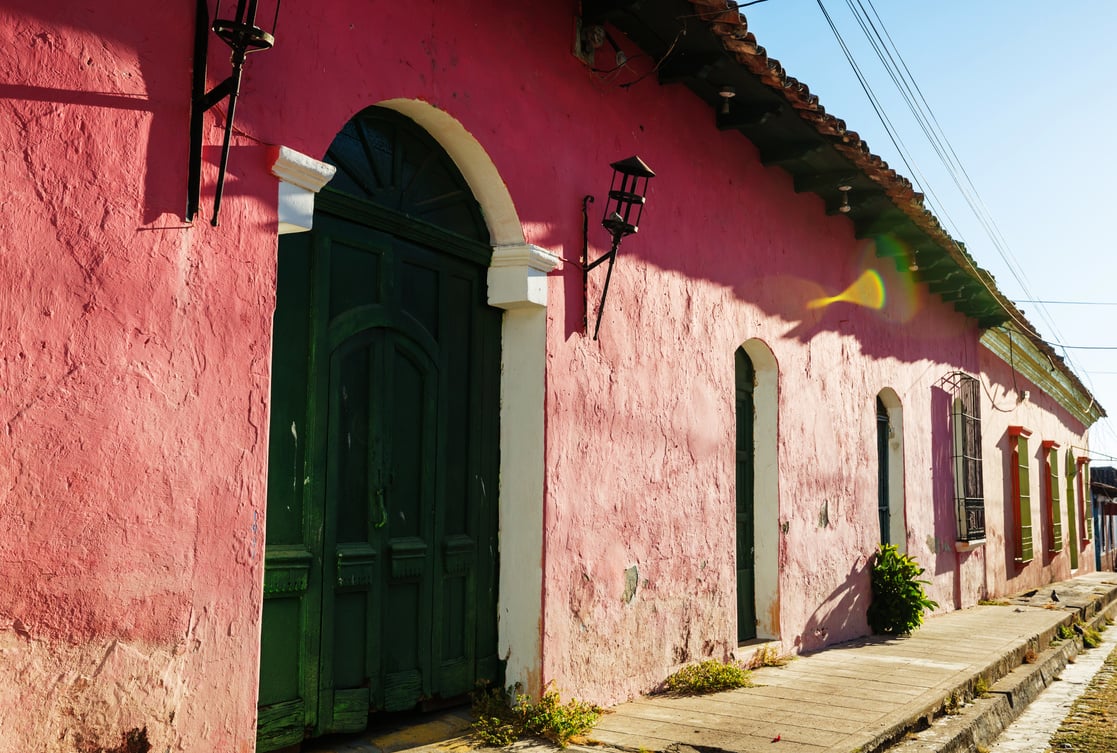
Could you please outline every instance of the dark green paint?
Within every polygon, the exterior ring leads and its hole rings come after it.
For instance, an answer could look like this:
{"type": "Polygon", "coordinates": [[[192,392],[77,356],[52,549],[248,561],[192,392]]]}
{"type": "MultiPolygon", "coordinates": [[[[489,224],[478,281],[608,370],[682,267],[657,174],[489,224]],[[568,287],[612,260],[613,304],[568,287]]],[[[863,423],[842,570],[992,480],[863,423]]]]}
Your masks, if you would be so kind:
{"type": "Polygon", "coordinates": [[[876,403],[877,446],[878,468],[878,513],[881,544],[890,544],[890,519],[891,513],[889,501],[890,472],[889,465],[889,437],[890,431],[888,410],[878,395],[876,403]]]}
{"type": "Polygon", "coordinates": [[[357,117],[358,137],[379,150],[371,166],[348,163],[331,147],[330,156],[362,196],[325,192],[319,198],[313,233],[281,238],[273,359],[273,383],[258,749],[271,750],[320,734],[362,730],[371,711],[409,710],[427,699],[456,697],[469,691],[478,679],[501,681],[496,648],[497,499],[500,312],[487,306],[485,283],[489,252],[476,206],[447,157],[422,133],[395,114],[368,110],[357,117]],[[376,226],[385,211],[411,213],[390,223],[391,233],[376,226]],[[418,221],[417,215],[449,223],[450,231],[418,221]]]}
{"type": "Polygon", "coordinates": [[[752,362],[743,349],[737,349],[735,356],[736,406],[736,530],[738,643],[756,638],[755,581],[754,480],[755,475],[754,444],[754,396],[755,374],[752,362]]]}

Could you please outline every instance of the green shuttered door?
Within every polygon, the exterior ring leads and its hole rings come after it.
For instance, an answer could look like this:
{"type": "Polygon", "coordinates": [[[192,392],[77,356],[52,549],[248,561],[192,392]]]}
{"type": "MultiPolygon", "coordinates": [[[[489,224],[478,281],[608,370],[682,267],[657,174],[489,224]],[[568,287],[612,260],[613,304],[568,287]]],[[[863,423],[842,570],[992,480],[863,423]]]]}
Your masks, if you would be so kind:
{"type": "Polygon", "coordinates": [[[364,730],[370,711],[408,710],[427,699],[462,696],[480,679],[500,681],[496,647],[497,498],[500,312],[486,305],[487,246],[466,240],[419,222],[413,234],[402,224],[382,233],[382,214],[345,196],[323,192],[312,233],[281,239],[275,335],[258,749],[271,750],[320,734],[364,730]]]}
{"type": "Polygon", "coordinates": [[[736,396],[736,513],[737,605],[738,643],[756,638],[755,583],[754,480],[754,397],[755,371],[751,361],[743,349],[737,349],[735,358],[736,396]]]}

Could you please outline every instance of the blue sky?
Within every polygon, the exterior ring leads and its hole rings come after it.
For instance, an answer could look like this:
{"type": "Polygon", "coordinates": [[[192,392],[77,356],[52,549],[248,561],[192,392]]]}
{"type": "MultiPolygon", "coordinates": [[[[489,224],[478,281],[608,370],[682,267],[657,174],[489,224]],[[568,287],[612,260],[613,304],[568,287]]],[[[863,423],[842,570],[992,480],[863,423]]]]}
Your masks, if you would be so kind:
{"type": "MultiPolygon", "coordinates": [[[[857,79],[816,0],[769,0],[741,9],[758,41],[793,76],[808,85],[829,113],[841,118],[893,167],[927,193],[930,207],[950,232],[962,242],[1049,342],[1113,350],[1058,349],[1109,414],[1117,417],[1117,238],[1113,228],[1117,198],[1117,4],[1110,0],[1075,0],[1042,3],[1031,0],[940,0],[934,3],[893,0],[821,0],[907,150],[911,169],[899,155],[857,79]],[[1000,235],[1000,249],[976,217],[874,53],[849,6],[882,22],[1000,235]],[[1035,304],[1036,300],[1115,304],[1112,305],[1035,304]]],[[[1090,430],[1094,465],[1117,464],[1117,419],[1104,419],[1090,430]]]]}

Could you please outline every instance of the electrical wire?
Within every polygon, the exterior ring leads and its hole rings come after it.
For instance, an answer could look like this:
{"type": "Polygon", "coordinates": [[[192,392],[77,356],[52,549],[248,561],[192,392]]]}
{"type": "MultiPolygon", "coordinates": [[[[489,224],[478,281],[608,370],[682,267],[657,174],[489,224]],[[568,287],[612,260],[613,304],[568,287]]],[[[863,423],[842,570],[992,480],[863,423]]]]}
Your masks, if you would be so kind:
{"type": "MultiPolygon", "coordinates": [[[[1030,293],[1030,283],[1011,251],[1008,243],[954,149],[871,0],[846,0],[847,6],[947,172],[1006,266],[1026,295],[1030,293]],[[871,18],[865,2],[872,13],[871,18]]],[[[940,208],[933,209],[952,226],[952,234],[961,237],[957,224],[943,209],[925,177],[915,166],[914,160],[900,149],[896,142],[902,143],[876,94],[872,92],[864,75],[821,0],[816,0],[819,6],[893,143],[908,169],[917,175],[923,189],[940,208]]],[[[1063,358],[1076,370],[1088,374],[1070,355],[1069,349],[1095,349],[1094,346],[1064,346],[1060,341],[1065,339],[1051,314],[1040,304],[1039,314],[1055,335],[1054,341],[1044,338],[1028,323],[1009,311],[1010,316],[1023,330],[1052,347],[1063,348],[1063,358]]],[[[964,249],[959,249],[978,279],[995,298],[1003,295],[991,287],[964,249]]]]}
{"type": "MultiPolygon", "coordinates": [[[[1038,306],[1039,315],[1055,335],[1053,339],[1045,338],[1028,322],[1017,315],[1013,307],[1004,307],[1010,318],[1024,333],[1053,348],[1060,349],[1069,367],[1082,374],[1091,391],[1095,389],[1090,371],[1081,367],[1071,355],[1070,350],[1108,351],[1117,350],[1117,346],[1084,346],[1068,345],[1053,317],[1046,307],[1048,302],[1030,295],[1031,284],[949,139],[871,0],[846,0],[846,4],[943,166],[1006,267],[1027,297],[1024,301],[1038,306]]],[[[962,238],[957,224],[947,212],[901,139],[878,96],[873,92],[866,76],[821,0],[816,1],[886,132],[907,168],[915,176],[933,211],[948,223],[954,237],[962,238]]],[[[959,247],[960,255],[978,280],[996,300],[1005,295],[994,288],[963,247],[959,247]]],[[[1117,440],[1117,434],[1104,420],[1097,425],[1103,434],[1107,432],[1117,440]]],[[[1082,302],[1087,305],[1117,305],[1113,304],[1082,302]]]]}
{"type": "Polygon", "coordinates": [[[1042,300],[1026,299],[1022,299],[1015,302],[1019,303],[1053,305],[1072,305],[1095,306],[1117,306],[1117,302],[1087,301],[1042,300]]]}

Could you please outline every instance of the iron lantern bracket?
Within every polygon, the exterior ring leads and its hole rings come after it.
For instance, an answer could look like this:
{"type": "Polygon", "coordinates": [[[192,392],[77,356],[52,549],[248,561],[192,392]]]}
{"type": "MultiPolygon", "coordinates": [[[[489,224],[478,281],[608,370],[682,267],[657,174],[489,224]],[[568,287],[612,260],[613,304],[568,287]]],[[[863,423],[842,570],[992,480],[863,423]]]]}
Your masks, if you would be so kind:
{"type": "MultiPolygon", "coordinates": [[[[190,146],[188,172],[188,192],[185,219],[189,222],[195,218],[200,206],[202,156],[205,113],[223,100],[228,99],[223,142],[215,191],[212,225],[217,227],[226,173],[237,100],[239,96],[244,64],[249,53],[270,48],[274,45],[274,35],[255,26],[256,3],[252,1],[246,18],[244,2],[239,0],[236,21],[215,19],[211,29],[232,49],[231,62],[232,70],[229,76],[206,93],[208,43],[210,28],[207,0],[197,0],[191,103],[190,146]]],[[[275,12],[278,18],[278,3],[275,12]]]]}
{"type": "Polygon", "coordinates": [[[595,198],[591,195],[585,195],[582,202],[583,224],[583,249],[582,253],[583,287],[583,332],[588,332],[588,273],[607,261],[608,265],[606,276],[597,310],[593,338],[597,341],[602,316],[617,255],[623,233],[619,231],[612,232],[612,244],[610,250],[592,262],[589,261],[588,235],[588,204],[593,203],[595,198]]]}

